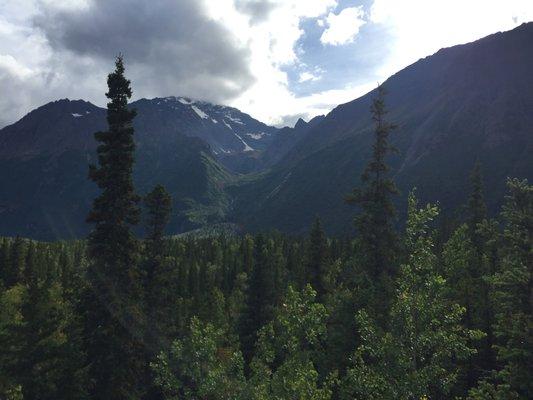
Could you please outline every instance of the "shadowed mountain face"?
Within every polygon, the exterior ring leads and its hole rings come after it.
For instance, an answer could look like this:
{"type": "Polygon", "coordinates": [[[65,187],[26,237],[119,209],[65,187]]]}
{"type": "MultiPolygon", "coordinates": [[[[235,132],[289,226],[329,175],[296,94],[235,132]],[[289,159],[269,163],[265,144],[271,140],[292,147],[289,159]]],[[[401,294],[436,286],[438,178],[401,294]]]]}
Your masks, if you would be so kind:
{"type": "MultiPolygon", "coordinates": [[[[174,214],[168,231],[174,233],[223,221],[235,222],[249,230],[277,229],[294,233],[306,232],[315,215],[320,215],[330,234],[350,231],[355,210],[345,205],[343,199],[359,181],[359,177],[370,156],[373,138],[369,104],[376,93],[372,92],[356,100],[339,106],[325,117],[318,117],[307,123],[300,121],[295,128],[278,129],[268,126],[233,108],[178,97],[143,99],[131,104],[139,112],[134,122],[137,148],[134,176],[139,194],[145,193],[158,183],[164,184],[174,198],[174,214]]],[[[386,81],[388,117],[399,126],[390,139],[399,151],[388,159],[391,171],[402,192],[397,204],[402,218],[407,192],[416,186],[421,201],[439,201],[444,213],[466,201],[469,174],[477,158],[481,161],[489,210],[496,211],[503,196],[506,177],[513,176],[531,179],[533,174],[533,22],[508,32],[496,34],[472,43],[442,50],[397,73],[386,81]]],[[[0,235],[20,235],[43,239],[82,237],[90,227],[83,221],[98,188],[87,179],[88,164],[96,162],[94,132],[105,129],[105,110],[83,101],[60,100],[38,108],[16,123],[0,131],[0,235]]]]}
{"type": "MultiPolygon", "coordinates": [[[[0,220],[0,235],[20,235],[42,239],[72,238],[84,236],[91,227],[84,222],[93,198],[97,195],[97,186],[87,179],[89,163],[96,163],[94,132],[105,129],[105,110],[83,101],[59,100],[34,110],[18,122],[0,131],[0,220]]],[[[179,232],[224,219],[228,203],[223,188],[231,175],[216,162],[209,146],[201,139],[180,134],[178,127],[171,129],[167,126],[161,112],[152,117],[147,101],[140,100],[135,106],[140,113],[135,122],[137,151],[134,172],[135,183],[140,194],[146,193],[157,183],[163,183],[172,195],[174,212],[170,227],[171,232],[179,232]],[[161,123],[153,123],[158,117],[161,123]]]]}
{"type": "MultiPolygon", "coordinates": [[[[502,198],[506,176],[513,176],[532,179],[533,173],[533,45],[533,22],[508,32],[495,34],[472,43],[441,50],[434,55],[421,60],[394,75],[385,82],[390,120],[398,124],[398,128],[390,137],[399,152],[388,159],[394,177],[403,193],[398,200],[400,214],[404,211],[406,193],[414,187],[423,201],[439,201],[444,212],[466,201],[469,173],[477,158],[482,162],[488,207],[493,213],[499,207],[498,200],[502,198]]],[[[235,206],[234,217],[251,230],[275,228],[291,232],[302,232],[309,227],[315,215],[320,215],[329,231],[337,233],[350,230],[355,210],[343,204],[343,197],[359,184],[359,176],[370,156],[372,140],[372,124],[369,109],[375,92],[338,107],[305,134],[271,172],[252,182],[235,189],[235,195],[239,200],[235,206]]]]}

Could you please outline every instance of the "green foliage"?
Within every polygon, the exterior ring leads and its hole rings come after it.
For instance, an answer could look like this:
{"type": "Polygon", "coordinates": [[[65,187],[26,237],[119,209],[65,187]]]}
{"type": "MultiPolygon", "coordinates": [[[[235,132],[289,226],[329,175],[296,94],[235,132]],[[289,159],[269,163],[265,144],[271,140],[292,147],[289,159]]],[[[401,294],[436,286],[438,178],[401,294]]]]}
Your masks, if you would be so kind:
{"type": "Polygon", "coordinates": [[[329,400],[332,395],[333,376],[324,382],[320,382],[319,375],[316,369],[316,360],[323,348],[323,342],[326,331],[326,324],[327,313],[324,306],[315,302],[316,292],[308,285],[302,292],[298,292],[289,287],[287,294],[280,306],[276,311],[273,321],[262,328],[259,334],[256,353],[251,366],[252,373],[248,386],[246,398],[259,399],[272,399],[287,400],[294,399],[317,400],[329,400]]]}
{"type": "Polygon", "coordinates": [[[37,243],[22,239],[0,239],[3,254],[20,254],[15,283],[8,288],[0,283],[0,398],[99,398],[93,382],[104,382],[100,392],[109,391],[113,399],[123,397],[147,400],[168,398],[247,399],[405,399],[462,397],[468,392],[471,399],[528,399],[531,315],[528,305],[531,207],[530,188],[525,182],[510,181],[511,192],[503,212],[504,231],[492,220],[479,221],[474,232],[467,224],[459,226],[438,252],[430,222],[437,216],[434,205],[418,209],[414,196],[410,198],[409,218],[404,238],[405,260],[397,275],[388,277],[390,299],[382,299],[377,292],[384,281],[375,282],[360,263],[361,247],[353,238],[326,238],[318,228],[312,238],[290,237],[276,233],[257,235],[193,235],[164,238],[160,228],[155,247],[149,239],[137,242],[142,289],[135,296],[117,295],[128,312],[115,312],[114,305],[96,309],[90,279],[95,259],[86,254],[84,242],[37,243]],[[328,262],[321,274],[324,292],[321,297],[304,282],[309,281],[308,267],[317,254],[326,254],[328,262]],[[498,359],[480,357],[490,342],[498,359]],[[103,355],[108,355],[107,370],[94,369],[103,355]],[[477,235],[480,247],[475,247],[472,235],[477,235]],[[487,339],[480,339],[480,330],[487,332],[487,339]],[[125,319],[135,309],[135,318],[125,319]],[[124,385],[136,378],[134,386],[124,385]]]}
{"type": "Polygon", "coordinates": [[[101,143],[97,148],[99,167],[91,166],[89,176],[101,190],[86,221],[96,224],[88,239],[88,251],[91,261],[87,275],[89,287],[85,300],[87,340],[93,380],[92,396],[98,398],[137,399],[142,391],[142,338],[142,284],[141,273],[138,263],[138,245],[131,228],[139,222],[140,211],[137,205],[139,198],[134,191],[132,173],[134,160],[133,121],[136,112],[127,108],[127,103],[132,94],[129,81],[124,76],[124,66],[122,57],[118,56],[115,65],[115,71],[108,76],[108,102],[107,113],[108,131],[95,133],[95,139],[101,143]]]}
{"type": "Polygon", "coordinates": [[[530,399],[533,395],[533,384],[531,380],[531,372],[533,356],[533,318],[531,312],[531,289],[533,285],[533,187],[526,182],[511,178],[508,182],[509,193],[502,211],[505,227],[502,237],[501,261],[498,269],[490,279],[493,289],[492,294],[495,311],[494,333],[495,337],[494,347],[498,363],[491,377],[480,383],[479,387],[472,390],[471,394],[473,399],[485,398],[498,399],[502,398],[515,399],[530,399]]]}
{"type": "Polygon", "coordinates": [[[329,261],[327,252],[328,248],[327,243],[327,239],[321,225],[320,219],[317,217],[311,229],[309,237],[307,266],[308,282],[316,290],[318,298],[321,299],[326,293],[328,274],[329,261]]]}
{"type": "Polygon", "coordinates": [[[371,110],[372,116],[375,126],[375,140],[373,147],[372,158],[366,167],[361,177],[363,188],[355,189],[351,195],[346,198],[348,203],[360,205],[361,213],[357,216],[355,221],[358,233],[364,269],[374,278],[385,272],[391,273],[394,268],[393,264],[397,245],[397,239],[393,227],[393,219],[396,212],[392,202],[392,196],[399,193],[393,180],[387,176],[389,168],[385,161],[388,154],[396,150],[389,143],[389,135],[397,127],[386,120],[385,90],[380,84],[377,91],[377,97],[373,100],[371,110]]]}
{"type": "Polygon", "coordinates": [[[165,399],[193,399],[228,400],[238,398],[244,384],[243,361],[241,354],[227,343],[225,331],[215,328],[211,323],[203,323],[196,318],[192,318],[187,336],[183,339],[175,341],[168,352],[162,353],[152,365],[156,376],[156,384],[160,387],[165,399]]]}
{"type": "Polygon", "coordinates": [[[283,291],[284,284],[283,267],[284,263],[283,256],[279,250],[271,248],[275,245],[274,241],[265,239],[264,235],[258,235],[255,241],[254,252],[254,261],[248,285],[246,306],[241,317],[239,333],[241,340],[243,354],[247,365],[252,357],[254,345],[257,339],[257,334],[260,328],[268,322],[272,317],[274,309],[283,291]]]}
{"type": "Polygon", "coordinates": [[[342,398],[379,399],[404,399],[445,398],[452,389],[457,377],[457,368],[456,361],[469,357],[475,351],[470,346],[470,341],[481,336],[480,332],[471,331],[460,325],[464,309],[457,304],[450,304],[446,298],[448,289],[446,281],[438,272],[433,240],[429,224],[438,214],[437,207],[429,205],[418,210],[416,198],[411,194],[409,200],[409,214],[406,231],[406,246],[408,250],[408,260],[400,269],[397,284],[397,292],[389,315],[390,325],[388,331],[382,332],[368,313],[363,310],[357,313],[357,321],[361,337],[361,342],[353,357],[353,365],[348,371],[343,383],[342,398]]]}

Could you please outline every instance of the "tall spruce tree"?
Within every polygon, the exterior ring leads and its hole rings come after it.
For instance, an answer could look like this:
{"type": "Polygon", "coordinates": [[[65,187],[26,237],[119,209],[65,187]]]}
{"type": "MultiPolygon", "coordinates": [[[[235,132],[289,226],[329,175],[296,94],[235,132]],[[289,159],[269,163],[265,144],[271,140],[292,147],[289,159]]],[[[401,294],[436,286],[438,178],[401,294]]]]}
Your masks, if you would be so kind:
{"type": "Polygon", "coordinates": [[[144,199],[148,216],[146,225],[147,231],[146,245],[145,278],[147,337],[146,338],[149,351],[152,355],[159,353],[164,342],[165,331],[169,329],[168,325],[172,314],[174,291],[172,286],[171,266],[163,260],[166,254],[165,249],[164,231],[170,218],[172,206],[172,199],[168,193],[162,185],[157,185],[144,199]]]}
{"type": "Polygon", "coordinates": [[[163,238],[168,221],[169,223],[172,207],[172,199],[163,185],[158,185],[145,197],[144,202],[148,213],[147,228],[147,248],[148,254],[152,259],[160,256],[163,250],[163,238]]]}
{"type": "Polygon", "coordinates": [[[272,317],[277,294],[276,278],[277,274],[278,262],[270,262],[276,261],[277,255],[269,253],[270,247],[267,239],[262,235],[258,235],[254,242],[254,261],[248,285],[246,306],[240,320],[239,334],[242,346],[243,355],[246,363],[251,361],[253,354],[253,350],[259,329],[269,321],[272,317]]]}
{"type": "Polygon", "coordinates": [[[11,271],[11,266],[9,258],[9,254],[10,250],[9,244],[7,238],[3,238],[0,247],[0,286],[6,286],[7,281],[10,279],[11,271]]]}
{"type": "Polygon", "coordinates": [[[24,271],[25,261],[26,245],[25,240],[18,236],[17,236],[12,243],[10,249],[10,253],[8,258],[9,262],[7,266],[8,267],[5,273],[5,282],[6,287],[10,287],[16,284],[20,279],[21,275],[24,271]]]}
{"type": "Polygon", "coordinates": [[[81,400],[87,398],[84,362],[84,356],[79,343],[79,335],[72,329],[73,317],[69,304],[62,299],[62,292],[60,284],[45,273],[50,266],[46,264],[43,254],[34,243],[29,242],[24,269],[22,276],[25,289],[23,300],[21,306],[21,314],[23,323],[18,330],[14,332],[22,343],[18,355],[17,369],[24,399],[33,400],[59,400],[76,398],[81,400]]]}
{"type": "Polygon", "coordinates": [[[95,224],[88,240],[88,253],[91,260],[87,273],[87,277],[90,290],[86,300],[87,314],[86,319],[88,342],[88,354],[91,365],[91,377],[94,384],[91,395],[98,399],[139,399],[141,389],[138,384],[143,362],[139,355],[142,351],[140,342],[142,321],[141,301],[142,283],[138,260],[138,244],[131,227],[138,223],[140,217],[139,198],[135,193],[132,177],[135,145],[133,138],[134,131],[132,122],[137,112],[128,108],[128,100],[132,94],[129,80],[124,77],[125,70],[122,56],[118,56],[115,65],[115,71],[108,75],[107,112],[108,131],[95,133],[95,138],[100,143],[97,149],[99,166],[90,165],[89,176],[102,191],[95,201],[86,221],[95,224]]]}
{"type": "MultiPolygon", "coordinates": [[[[466,207],[467,213],[467,222],[466,227],[460,227],[448,242],[452,245],[448,252],[445,251],[445,259],[463,259],[464,264],[460,271],[457,267],[462,262],[457,262],[455,267],[456,273],[455,278],[459,278],[454,285],[454,291],[463,294],[455,298],[466,309],[465,318],[465,324],[467,328],[481,330],[488,335],[478,343],[478,353],[473,357],[469,359],[466,368],[466,387],[473,387],[479,378],[489,369],[494,360],[494,353],[492,349],[493,339],[492,325],[493,321],[493,313],[489,296],[490,289],[487,277],[491,275],[490,266],[485,255],[487,238],[483,233],[482,223],[487,222],[487,209],[484,198],[482,167],[478,159],[470,175],[470,193],[466,207]]],[[[452,282],[455,277],[451,276],[452,282]]]]}
{"type": "Polygon", "coordinates": [[[307,253],[307,266],[308,281],[317,293],[317,298],[320,302],[326,292],[326,279],[328,263],[328,256],[327,251],[328,249],[327,240],[321,224],[320,219],[316,217],[310,232],[307,253]]]}
{"type": "MultiPolygon", "coordinates": [[[[470,194],[467,206],[467,221],[470,229],[473,238],[478,224],[482,223],[487,216],[487,208],[484,200],[483,185],[483,178],[480,161],[476,161],[476,162],[470,176],[470,194]]],[[[481,245],[474,242],[477,247],[481,245]]]]}
{"type": "Polygon", "coordinates": [[[497,363],[491,377],[480,384],[478,388],[471,391],[471,398],[476,399],[533,399],[533,383],[531,376],[533,365],[533,296],[532,292],[533,284],[533,187],[526,180],[508,179],[509,194],[503,207],[502,214],[505,224],[502,240],[501,259],[498,269],[491,279],[493,289],[492,293],[495,311],[495,319],[493,327],[495,339],[494,347],[496,354],[497,363]]]}
{"type": "Polygon", "coordinates": [[[359,205],[361,213],[356,217],[355,222],[358,232],[361,260],[366,271],[372,278],[378,278],[381,274],[393,272],[395,253],[397,246],[397,236],[393,227],[393,219],[395,215],[395,210],[392,200],[392,196],[398,193],[395,183],[388,175],[389,167],[386,163],[387,156],[396,149],[389,144],[389,135],[397,127],[386,120],[387,111],[385,104],[385,89],[380,85],[377,89],[377,97],[372,101],[371,112],[375,128],[374,130],[375,140],[373,146],[372,158],[366,167],[361,177],[363,187],[354,189],[353,193],[346,198],[347,203],[359,205]]]}

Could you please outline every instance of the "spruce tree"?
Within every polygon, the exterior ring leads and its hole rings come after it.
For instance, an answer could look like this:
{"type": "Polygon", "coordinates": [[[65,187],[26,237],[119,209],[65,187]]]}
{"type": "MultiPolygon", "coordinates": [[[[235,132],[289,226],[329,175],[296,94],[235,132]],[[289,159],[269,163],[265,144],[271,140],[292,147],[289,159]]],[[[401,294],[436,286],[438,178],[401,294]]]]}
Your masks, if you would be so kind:
{"type": "Polygon", "coordinates": [[[24,271],[25,259],[26,246],[25,241],[21,237],[17,236],[12,243],[10,248],[9,261],[8,268],[5,274],[5,283],[6,287],[10,287],[16,284],[20,279],[21,275],[24,271]]]}
{"type": "Polygon", "coordinates": [[[328,246],[326,237],[321,224],[320,220],[317,216],[310,231],[307,254],[307,266],[308,281],[317,293],[317,299],[321,301],[326,292],[326,279],[328,264],[328,246]]]}
{"type": "Polygon", "coordinates": [[[9,258],[9,254],[10,250],[7,238],[3,238],[2,243],[0,247],[0,287],[5,286],[10,277],[11,266],[9,258]]]}
{"type": "MultiPolygon", "coordinates": [[[[467,221],[473,238],[478,238],[479,236],[475,234],[477,227],[487,216],[487,208],[484,200],[483,185],[483,179],[480,162],[477,160],[470,176],[470,195],[468,200],[467,209],[468,214],[467,221]]],[[[477,239],[474,244],[478,249],[481,245],[481,243],[477,243],[477,239]]]]}
{"type": "Polygon", "coordinates": [[[495,339],[494,349],[496,353],[497,365],[491,377],[480,384],[479,388],[472,390],[472,399],[533,399],[533,383],[531,379],[531,371],[533,367],[533,317],[532,313],[533,263],[533,187],[526,180],[508,179],[509,194],[504,205],[502,213],[505,224],[502,243],[500,264],[497,271],[491,279],[493,300],[495,311],[495,321],[493,327],[495,339]]]}
{"type": "Polygon", "coordinates": [[[279,262],[269,263],[270,259],[268,240],[262,235],[258,235],[255,240],[254,253],[254,264],[249,281],[247,293],[247,300],[245,309],[241,317],[239,333],[241,341],[243,355],[247,364],[253,356],[253,350],[259,329],[271,319],[276,301],[276,271],[279,266],[279,262]]]}
{"type": "Polygon", "coordinates": [[[395,208],[392,201],[392,196],[398,193],[395,183],[388,175],[389,167],[386,163],[387,156],[396,149],[389,144],[389,135],[397,127],[386,120],[387,111],[385,104],[385,89],[380,85],[377,89],[377,97],[373,100],[371,108],[372,119],[374,123],[374,142],[372,150],[372,158],[366,167],[361,177],[362,187],[354,189],[353,193],[346,198],[347,203],[359,205],[361,211],[355,220],[359,240],[361,261],[364,269],[372,278],[378,278],[382,273],[391,274],[394,270],[393,266],[397,245],[397,237],[393,227],[393,219],[395,215],[395,208]]]}
{"type": "Polygon", "coordinates": [[[169,221],[172,208],[172,200],[170,196],[163,185],[158,185],[145,197],[144,202],[148,213],[147,228],[147,246],[148,254],[152,259],[160,255],[163,250],[163,238],[166,226],[169,221]]]}
{"type": "Polygon", "coordinates": [[[486,278],[490,275],[489,266],[485,254],[485,243],[487,238],[482,233],[483,229],[482,225],[487,217],[487,208],[484,200],[483,185],[483,179],[480,162],[476,161],[470,176],[470,193],[466,207],[467,213],[466,226],[461,227],[453,234],[444,251],[444,262],[452,265],[450,278],[456,295],[454,299],[466,309],[464,325],[470,329],[478,329],[488,334],[478,344],[478,353],[467,361],[465,387],[473,387],[481,375],[487,371],[494,360],[492,348],[493,339],[492,328],[493,319],[489,294],[490,288],[486,278]]]}
{"type": "Polygon", "coordinates": [[[90,165],[89,177],[100,187],[101,193],[95,200],[87,219],[94,227],[88,238],[88,253],[91,260],[87,273],[90,292],[86,299],[87,314],[86,319],[91,377],[94,383],[92,397],[100,399],[136,399],[140,396],[139,375],[142,368],[140,341],[142,321],[141,301],[142,283],[138,262],[138,245],[131,228],[138,223],[140,215],[138,204],[139,198],[135,193],[132,177],[135,145],[133,138],[134,131],[132,123],[136,113],[128,108],[128,100],[132,94],[129,81],[124,76],[125,69],[121,55],[116,60],[115,71],[108,75],[107,110],[108,131],[95,133],[95,137],[99,144],[97,149],[99,166],[90,165]]]}
{"type": "Polygon", "coordinates": [[[21,308],[21,315],[23,319],[23,324],[17,333],[23,344],[18,355],[18,369],[23,397],[29,400],[44,400],[83,399],[87,398],[87,384],[84,363],[84,356],[81,350],[79,332],[73,331],[74,317],[68,303],[62,299],[62,290],[60,284],[46,275],[46,270],[50,267],[44,263],[43,252],[38,250],[35,244],[30,241],[27,252],[23,280],[25,291],[21,308]]]}
{"type": "Polygon", "coordinates": [[[147,212],[146,230],[147,230],[145,272],[146,311],[148,334],[147,345],[154,354],[159,352],[165,336],[165,321],[169,322],[169,314],[172,308],[177,292],[173,286],[172,267],[170,263],[165,261],[166,256],[164,234],[166,226],[170,218],[172,198],[162,185],[157,185],[144,199],[147,212]]]}

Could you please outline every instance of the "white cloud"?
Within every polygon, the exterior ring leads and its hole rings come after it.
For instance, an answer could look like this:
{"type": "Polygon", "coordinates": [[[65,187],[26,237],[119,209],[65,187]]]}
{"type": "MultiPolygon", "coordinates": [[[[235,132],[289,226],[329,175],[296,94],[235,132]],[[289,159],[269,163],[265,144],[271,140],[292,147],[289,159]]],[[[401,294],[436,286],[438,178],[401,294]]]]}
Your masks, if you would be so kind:
{"type": "MultiPolygon", "coordinates": [[[[338,0],[267,0],[224,0],[197,0],[205,18],[221,24],[230,32],[227,45],[247,49],[248,58],[244,61],[255,81],[245,90],[235,84],[234,80],[222,77],[216,88],[226,87],[227,91],[238,95],[229,103],[267,123],[282,124],[287,116],[300,114],[308,117],[327,112],[335,106],[360,96],[393,73],[422,57],[432,54],[440,48],[474,40],[497,31],[511,29],[523,22],[533,20],[533,0],[375,0],[365,16],[362,7],[349,7],[335,14],[338,0]],[[382,61],[364,76],[360,76],[357,85],[346,84],[339,89],[322,91],[310,95],[297,97],[290,89],[287,69],[300,72],[297,81],[310,83],[326,74],[312,65],[306,66],[300,60],[307,51],[321,51],[300,47],[304,41],[299,41],[305,34],[300,24],[307,18],[316,19],[316,24],[325,29],[320,39],[323,44],[340,45],[355,40],[363,23],[374,24],[372,31],[377,37],[372,52],[378,52],[382,61]]],[[[1,0],[0,6],[0,91],[13,95],[0,97],[0,124],[12,122],[30,110],[48,101],[63,97],[87,99],[101,105],[105,104],[105,77],[113,62],[94,59],[90,54],[76,54],[60,53],[51,47],[46,36],[34,26],[33,19],[41,6],[82,11],[89,5],[97,1],[102,4],[108,0],[1,0]]],[[[164,81],[165,93],[159,88],[141,90],[148,80],[131,75],[135,95],[184,95],[167,76],[156,76],[164,81]]],[[[205,70],[200,68],[185,80],[197,89],[196,81],[205,81],[205,70]]],[[[137,76],[151,76],[149,67],[145,70],[139,69],[137,76]]],[[[218,91],[208,82],[205,86],[205,93],[218,91]]],[[[150,14],[152,23],[159,21],[158,16],[150,14]]],[[[178,44],[165,36],[169,46],[178,44]]],[[[365,48],[359,48],[361,58],[365,57],[365,48]]],[[[179,64],[188,60],[176,60],[179,64]]]]}
{"type": "Polygon", "coordinates": [[[394,0],[374,0],[370,13],[370,22],[381,25],[391,34],[392,40],[388,45],[390,52],[377,72],[381,76],[385,78],[421,58],[432,54],[442,48],[472,41],[498,31],[509,30],[524,22],[533,21],[533,0],[406,0],[402,1],[394,0]]]}
{"type": "Polygon", "coordinates": [[[338,45],[342,45],[348,43],[353,42],[360,29],[366,22],[363,18],[364,16],[363,6],[359,6],[357,7],[349,7],[342,10],[339,14],[329,13],[326,19],[327,28],[323,33],[320,40],[323,44],[338,45]]]}
{"type": "Polygon", "coordinates": [[[301,83],[309,81],[317,81],[321,79],[321,77],[310,72],[306,71],[301,73],[300,72],[298,82],[301,83]]]}
{"type": "Polygon", "coordinates": [[[300,28],[300,22],[307,18],[318,18],[324,16],[337,5],[336,0],[281,0],[271,1],[272,7],[260,23],[254,23],[251,19],[237,10],[233,0],[207,0],[206,8],[211,18],[221,22],[250,49],[250,70],[257,80],[251,87],[230,103],[240,109],[267,123],[274,124],[282,123],[284,115],[300,108],[294,94],[290,92],[288,76],[283,68],[289,66],[300,65],[296,44],[300,38],[304,35],[304,31],[300,28]]]}

